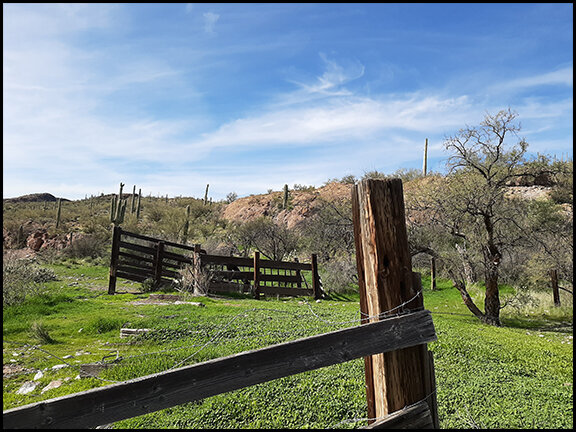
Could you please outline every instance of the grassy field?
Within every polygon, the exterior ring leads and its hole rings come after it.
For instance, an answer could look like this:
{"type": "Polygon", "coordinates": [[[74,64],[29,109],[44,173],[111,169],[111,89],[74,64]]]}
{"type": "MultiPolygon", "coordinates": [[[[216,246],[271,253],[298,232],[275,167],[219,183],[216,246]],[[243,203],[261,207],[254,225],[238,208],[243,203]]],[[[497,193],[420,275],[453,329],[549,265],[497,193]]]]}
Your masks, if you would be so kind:
{"type": "MultiPolygon", "coordinates": [[[[141,293],[139,284],[119,281],[116,296],[106,295],[108,268],[71,263],[50,266],[58,275],[58,281],[45,283],[45,292],[18,306],[3,308],[3,362],[5,366],[3,404],[6,409],[166,370],[175,367],[355,325],[359,307],[357,296],[351,295],[317,302],[302,298],[276,298],[257,301],[249,298],[227,297],[199,297],[188,300],[202,303],[204,307],[182,304],[145,304],[148,294],[141,293]],[[78,379],[79,365],[103,360],[114,364],[95,377],[78,379]],[[119,338],[121,327],[154,329],[149,334],[133,338],[119,338]],[[35,389],[25,394],[16,393],[28,380],[37,383],[35,389]],[[61,386],[46,390],[47,385],[56,381],[61,386]],[[6,376],[6,365],[12,366],[12,375],[6,376]]],[[[573,428],[573,390],[572,299],[562,296],[563,308],[553,308],[551,294],[531,308],[503,309],[501,329],[483,325],[466,310],[456,290],[441,281],[436,291],[425,290],[425,307],[432,312],[438,340],[428,346],[434,353],[440,427],[448,428],[573,428]]],[[[355,428],[365,425],[366,409],[362,358],[346,363],[300,374],[115,423],[113,428],[355,428]]],[[[482,296],[481,288],[474,295],[482,296]]],[[[423,287],[430,282],[424,278],[423,287]]]]}

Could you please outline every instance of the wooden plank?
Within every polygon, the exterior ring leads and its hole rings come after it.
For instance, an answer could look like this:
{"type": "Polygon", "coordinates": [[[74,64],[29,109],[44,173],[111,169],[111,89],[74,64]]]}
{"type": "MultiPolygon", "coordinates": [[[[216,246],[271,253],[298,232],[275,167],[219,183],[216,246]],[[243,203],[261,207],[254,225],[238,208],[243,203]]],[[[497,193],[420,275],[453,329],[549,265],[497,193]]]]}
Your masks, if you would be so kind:
{"type": "Polygon", "coordinates": [[[126,231],[122,231],[122,234],[126,236],[157,243],[162,240],[166,246],[175,247],[187,250],[194,251],[194,246],[190,246],[172,242],[151,237],[126,231]]]}
{"type": "MultiPolygon", "coordinates": [[[[367,179],[354,186],[353,193],[357,195],[352,201],[358,208],[353,210],[356,239],[356,249],[362,259],[358,262],[358,273],[362,273],[360,290],[361,304],[367,309],[362,311],[374,320],[384,312],[390,311],[413,310],[421,307],[421,297],[416,296],[417,290],[411,268],[411,258],[408,245],[405,219],[402,183],[401,179],[374,180],[367,179]]],[[[425,397],[425,387],[426,377],[423,370],[428,360],[417,346],[401,350],[372,356],[370,368],[372,375],[367,384],[373,386],[373,412],[369,410],[370,416],[378,419],[421,400],[425,397]]]]}
{"type": "Polygon", "coordinates": [[[137,282],[142,282],[147,279],[152,277],[151,276],[147,276],[139,275],[131,273],[127,273],[119,271],[117,273],[117,277],[119,277],[137,282]]]}
{"type": "Polygon", "coordinates": [[[164,258],[169,259],[175,261],[179,263],[185,263],[192,264],[193,259],[191,256],[178,254],[173,252],[164,251],[164,258]]]}
{"type": "Polygon", "coordinates": [[[260,270],[260,256],[259,252],[255,252],[254,254],[253,263],[253,273],[254,271],[253,285],[254,287],[253,294],[256,299],[260,299],[260,279],[261,275],[260,270]]]}
{"type": "Polygon", "coordinates": [[[315,299],[319,299],[322,297],[322,293],[320,287],[320,282],[318,268],[317,260],[317,256],[316,254],[312,254],[311,260],[312,272],[312,287],[315,299]]]}
{"type": "Polygon", "coordinates": [[[423,401],[421,401],[413,405],[404,408],[386,416],[386,417],[367,426],[361,429],[434,429],[434,425],[430,410],[427,403],[423,401]]]}
{"type": "Polygon", "coordinates": [[[274,269],[297,270],[312,270],[312,267],[310,263],[291,262],[285,261],[265,260],[261,259],[261,263],[260,267],[263,268],[274,269]]]}
{"type": "Polygon", "coordinates": [[[139,252],[143,253],[150,256],[154,256],[155,250],[154,248],[130,243],[125,243],[127,242],[120,241],[119,243],[119,247],[122,248],[139,252]]]}
{"type": "MultiPolygon", "coordinates": [[[[366,325],[369,321],[368,316],[368,310],[365,279],[364,274],[364,265],[363,250],[361,246],[361,235],[359,223],[353,223],[353,229],[355,242],[358,282],[360,294],[360,301],[361,323],[366,325]]],[[[368,356],[364,358],[364,363],[366,390],[367,410],[368,418],[376,418],[374,394],[374,385],[372,365],[372,356],[368,356]]],[[[360,208],[357,190],[353,187],[352,192],[351,200],[353,217],[353,221],[360,221],[360,208]]]]}
{"type": "Polygon", "coordinates": [[[120,264],[117,268],[117,271],[120,272],[134,274],[140,276],[148,277],[152,277],[154,276],[153,269],[151,268],[145,268],[120,264]]]}
{"type": "Polygon", "coordinates": [[[239,266],[248,267],[253,268],[253,259],[251,258],[236,257],[222,256],[214,255],[200,254],[202,265],[211,264],[229,264],[239,266]]]}
{"type": "Polygon", "coordinates": [[[431,342],[436,340],[433,322],[429,311],[420,311],[375,322],[242,353],[131,380],[121,383],[89,390],[3,411],[3,428],[89,428],[152,412],[279,378],[344,362],[361,357],[431,342]]]}
{"type": "Polygon", "coordinates": [[[272,282],[289,283],[297,283],[301,279],[297,277],[299,276],[291,275],[268,274],[261,274],[259,279],[263,282],[272,281],[272,282]]]}
{"type": "Polygon", "coordinates": [[[121,257],[118,261],[118,265],[122,265],[140,268],[143,269],[152,269],[153,267],[153,262],[151,262],[147,260],[137,260],[130,258],[125,257],[121,257]]]}
{"type": "Polygon", "coordinates": [[[109,277],[109,281],[108,294],[113,295],[115,292],[117,276],[117,270],[119,247],[120,237],[122,232],[120,227],[116,226],[114,228],[113,235],[111,253],[111,260],[109,277]]]}
{"type": "Polygon", "coordinates": [[[253,271],[222,271],[219,270],[215,271],[211,271],[211,274],[216,278],[223,278],[229,280],[253,280],[254,276],[253,271]]]}
{"type": "Polygon", "coordinates": [[[260,293],[271,295],[277,295],[275,294],[286,296],[313,296],[313,289],[294,288],[288,287],[264,286],[260,286],[260,293]]]}
{"type": "Polygon", "coordinates": [[[155,261],[153,265],[154,266],[153,273],[154,271],[155,286],[158,287],[161,285],[162,269],[162,265],[164,250],[164,242],[160,241],[156,246],[155,261]]]}
{"type": "Polygon", "coordinates": [[[144,262],[153,263],[153,258],[145,256],[141,256],[123,251],[120,251],[118,255],[126,260],[124,261],[126,262],[133,261],[144,262]]]}
{"type": "Polygon", "coordinates": [[[210,282],[208,290],[210,292],[237,292],[235,293],[248,292],[250,289],[250,285],[246,285],[238,283],[221,281],[222,282],[210,282]]]}

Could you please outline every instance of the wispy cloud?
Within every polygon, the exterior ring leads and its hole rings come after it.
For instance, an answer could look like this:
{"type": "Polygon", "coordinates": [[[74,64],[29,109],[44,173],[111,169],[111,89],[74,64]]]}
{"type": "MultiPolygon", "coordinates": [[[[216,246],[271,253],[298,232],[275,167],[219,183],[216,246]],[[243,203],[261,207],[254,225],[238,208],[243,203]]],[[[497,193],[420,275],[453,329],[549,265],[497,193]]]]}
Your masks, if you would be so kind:
{"type": "Polygon", "coordinates": [[[526,76],[519,78],[507,80],[490,85],[487,87],[486,91],[490,93],[507,93],[505,94],[527,91],[545,86],[556,86],[567,89],[573,87],[573,67],[570,66],[544,73],[526,76]]]}
{"type": "Polygon", "coordinates": [[[204,25],[204,29],[205,33],[212,35],[216,33],[215,28],[216,24],[220,17],[220,15],[212,12],[205,12],[207,13],[203,13],[204,25]]]}
{"type": "Polygon", "coordinates": [[[331,59],[324,53],[320,53],[319,55],[323,62],[324,67],[324,71],[322,75],[316,78],[315,82],[309,83],[294,81],[293,82],[303,89],[307,93],[313,94],[318,93],[329,95],[337,95],[339,96],[351,94],[347,91],[340,88],[345,84],[363,76],[365,68],[359,61],[348,61],[344,63],[331,59]]]}

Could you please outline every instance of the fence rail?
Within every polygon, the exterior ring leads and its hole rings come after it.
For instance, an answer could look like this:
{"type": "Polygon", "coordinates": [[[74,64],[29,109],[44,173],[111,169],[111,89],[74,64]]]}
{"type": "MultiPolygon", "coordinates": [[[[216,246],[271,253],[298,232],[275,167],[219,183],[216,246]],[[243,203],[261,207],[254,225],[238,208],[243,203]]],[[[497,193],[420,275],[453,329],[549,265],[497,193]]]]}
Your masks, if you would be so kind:
{"type": "Polygon", "coordinates": [[[117,277],[139,282],[149,279],[153,280],[156,286],[171,283],[179,277],[180,270],[186,265],[194,266],[195,272],[207,271],[209,282],[206,288],[209,292],[227,292],[234,291],[251,292],[256,299],[263,295],[312,296],[322,298],[322,291],[318,272],[316,255],[312,255],[310,263],[291,262],[261,259],[259,253],[255,253],[254,258],[213,255],[202,253],[199,245],[191,246],[180,244],[126,231],[117,226],[114,230],[112,246],[108,294],[115,294],[117,277]],[[311,287],[301,287],[308,283],[302,276],[303,271],[311,272],[311,287]]]}
{"type": "Polygon", "coordinates": [[[361,357],[423,344],[437,340],[430,311],[422,310],[370,323],[279,344],[265,348],[241,353],[131,380],[124,383],[110,385],[3,411],[3,428],[89,428],[141,415],[234,390],[303,372],[349,361],[361,357]]]}

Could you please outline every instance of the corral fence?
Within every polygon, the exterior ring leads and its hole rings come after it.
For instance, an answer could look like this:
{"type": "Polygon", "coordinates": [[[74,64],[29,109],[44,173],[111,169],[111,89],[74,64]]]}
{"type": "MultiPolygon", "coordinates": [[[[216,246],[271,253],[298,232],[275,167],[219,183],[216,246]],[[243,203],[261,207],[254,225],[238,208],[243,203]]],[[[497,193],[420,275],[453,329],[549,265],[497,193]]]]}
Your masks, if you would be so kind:
{"type": "Polygon", "coordinates": [[[117,277],[139,282],[149,280],[157,287],[171,284],[180,277],[182,271],[190,271],[199,291],[215,293],[222,292],[250,292],[257,300],[262,295],[303,296],[313,296],[316,300],[323,296],[317,263],[317,256],[313,254],[309,263],[282,261],[261,259],[259,252],[255,252],[252,258],[205,254],[200,245],[189,246],[126,231],[116,225],[113,234],[108,294],[115,294],[117,277]],[[308,283],[303,272],[310,272],[310,286],[308,283]]]}
{"type": "Polygon", "coordinates": [[[283,377],[364,357],[369,428],[425,429],[439,427],[436,399],[435,377],[432,356],[425,345],[437,339],[430,312],[423,309],[419,274],[412,272],[405,226],[401,179],[364,180],[353,189],[353,216],[359,278],[361,325],[187,366],[115,384],[7,410],[3,414],[3,428],[87,428],[103,425],[283,377]]]}

